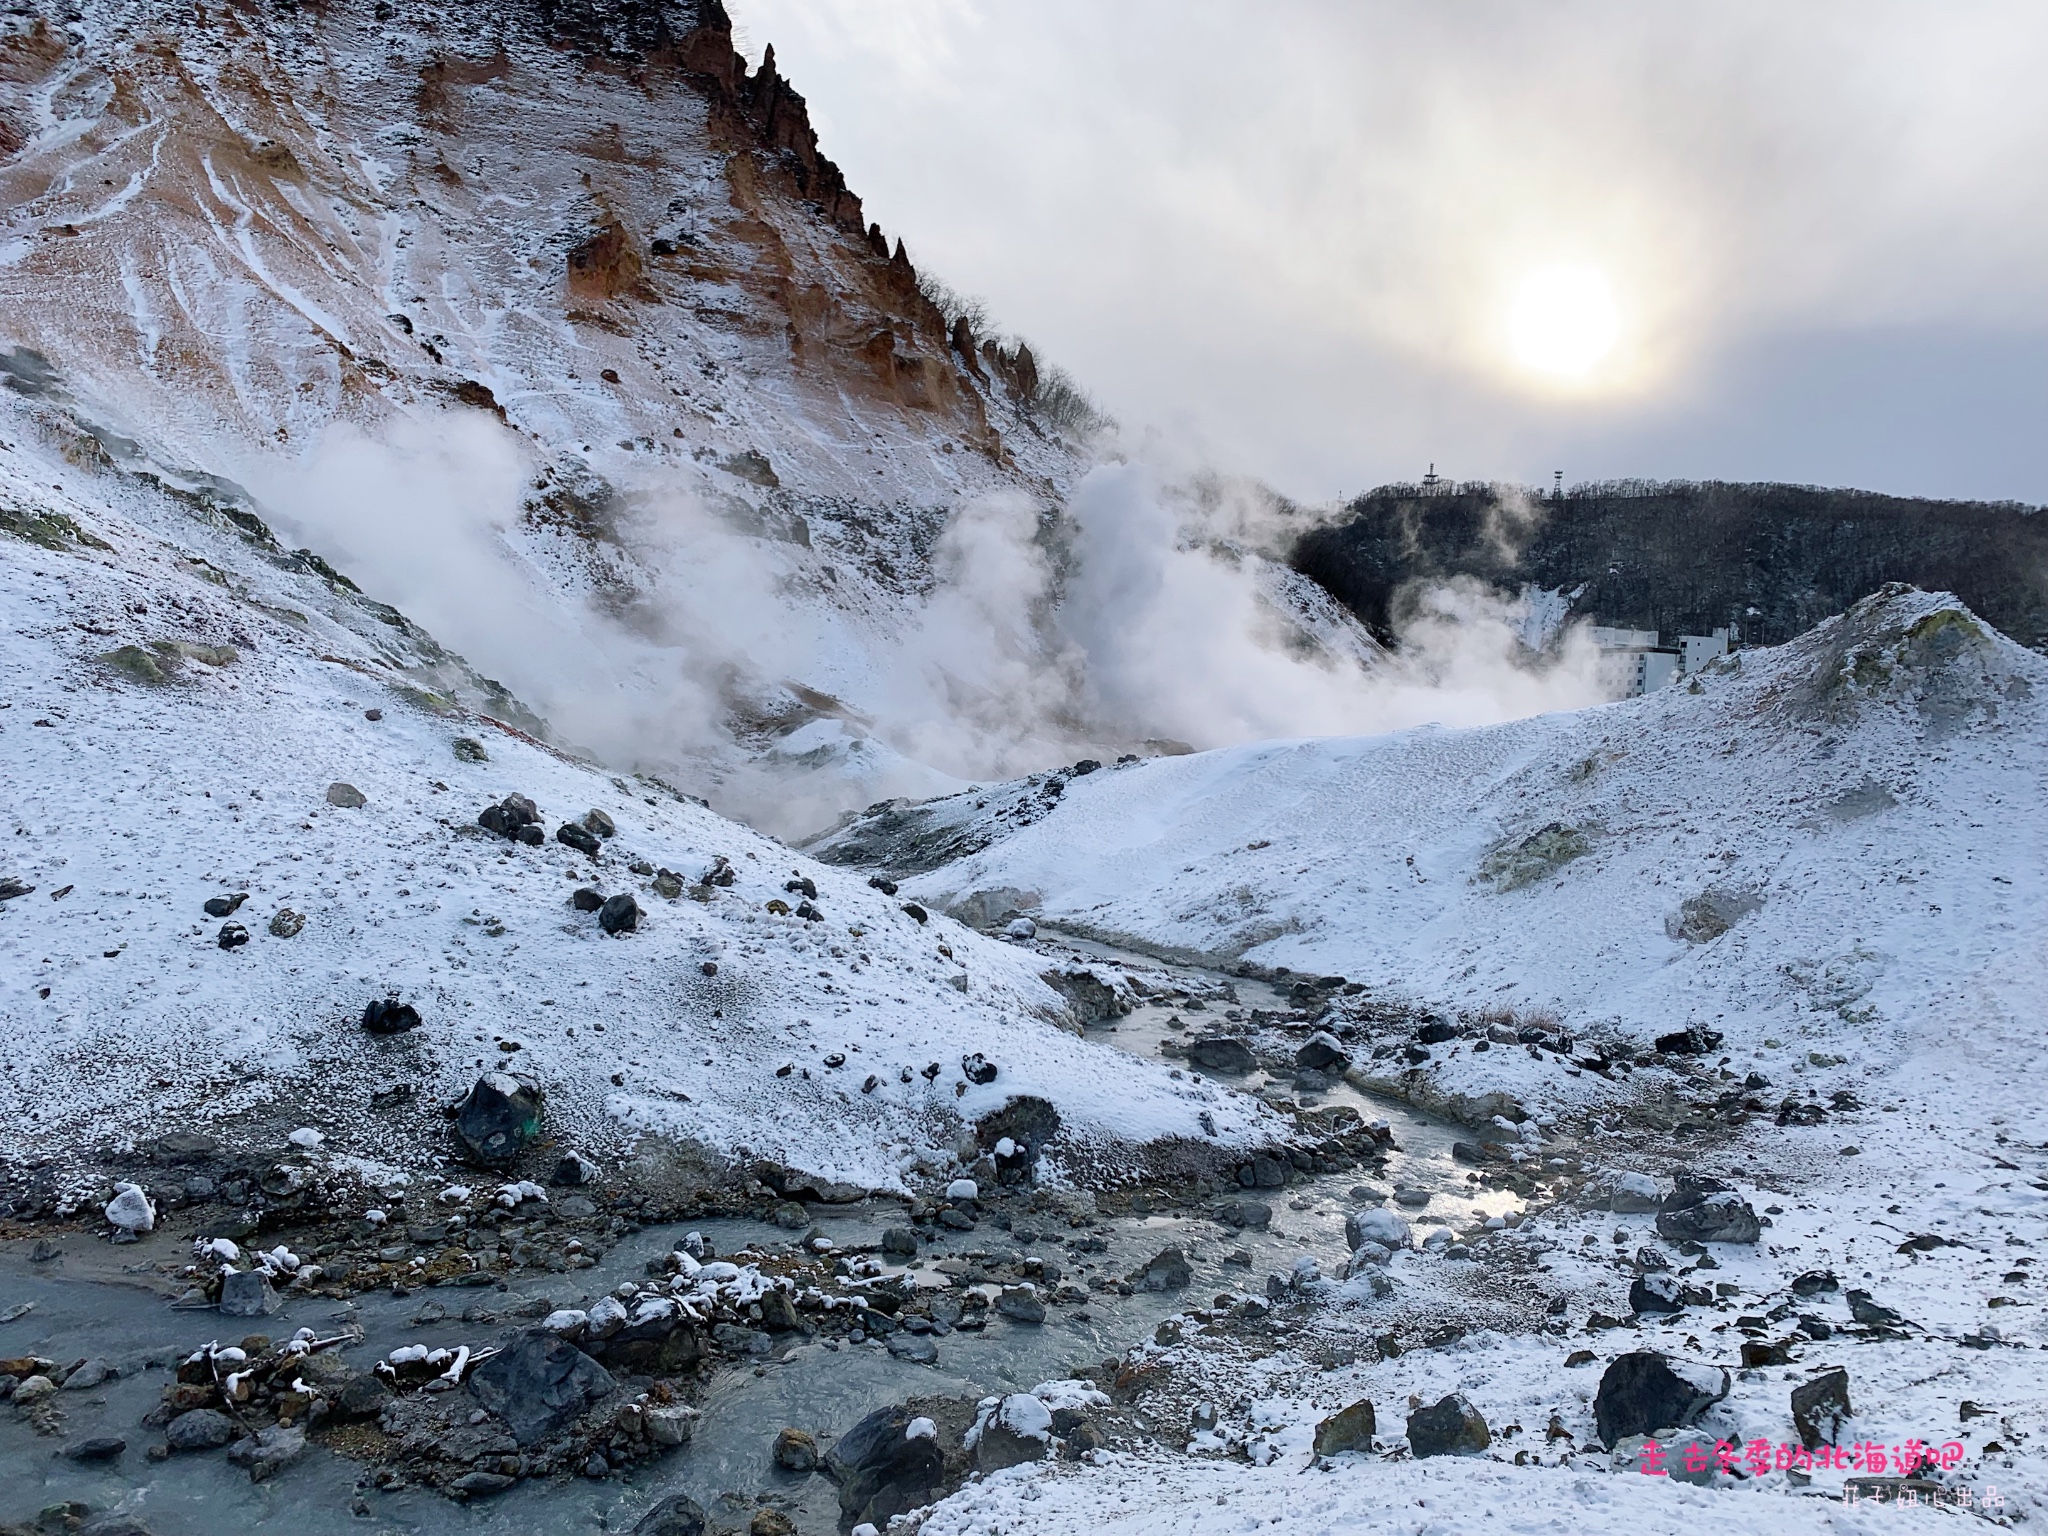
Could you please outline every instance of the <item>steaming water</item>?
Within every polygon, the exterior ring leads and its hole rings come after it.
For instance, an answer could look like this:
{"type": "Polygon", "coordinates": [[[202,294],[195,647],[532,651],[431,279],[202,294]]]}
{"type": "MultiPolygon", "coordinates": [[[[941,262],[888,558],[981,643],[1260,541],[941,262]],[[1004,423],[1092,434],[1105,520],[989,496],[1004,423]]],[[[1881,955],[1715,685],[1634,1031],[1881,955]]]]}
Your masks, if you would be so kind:
{"type": "MultiPolygon", "coordinates": [[[[360,1465],[319,1449],[269,1483],[254,1485],[219,1452],[148,1462],[143,1450],[157,1436],[139,1427],[180,1358],[212,1337],[229,1343],[256,1329],[280,1338],[305,1325],[324,1335],[361,1331],[345,1355],[362,1369],[400,1343],[480,1343],[507,1329],[509,1309],[536,1296],[575,1306],[632,1277],[678,1243],[684,1228],[652,1228],[619,1241],[591,1271],[518,1279],[504,1292],[420,1290],[403,1299],[372,1292],[347,1301],[294,1297],[272,1318],[248,1321],[174,1309],[140,1278],[110,1273],[93,1238],[67,1239],[77,1274],[61,1258],[37,1266],[20,1242],[0,1257],[0,1306],[31,1300],[35,1310],[0,1330],[0,1355],[110,1359],[122,1375],[93,1390],[57,1395],[67,1419],[60,1437],[38,1437],[20,1412],[0,1406],[0,1518],[25,1519],[63,1499],[133,1514],[160,1536],[216,1536],[223,1530],[287,1530],[305,1536],[387,1530],[500,1534],[628,1529],[657,1497],[684,1490],[721,1520],[742,1526],[758,1492],[774,1492],[803,1531],[837,1528],[836,1490],[823,1476],[793,1477],[772,1466],[771,1439],[784,1424],[809,1428],[825,1443],[873,1409],[915,1395],[977,1395],[1021,1389],[1095,1365],[1148,1334],[1161,1319],[1289,1267],[1306,1252],[1333,1269],[1345,1252],[1341,1225],[1356,1174],[1338,1174],[1260,1196],[1277,1207],[1271,1231],[1230,1234],[1199,1218],[1152,1216],[1104,1223],[1108,1253],[1089,1256],[1099,1273],[1123,1275],[1169,1244],[1183,1248],[1196,1276],[1185,1292],[1092,1295],[1085,1306],[1052,1309],[1042,1327],[992,1317],[986,1330],[939,1337],[937,1365],[922,1367],[894,1359],[879,1345],[800,1344],[776,1361],[732,1368],[711,1385],[694,1443],[657,1462],[605,1480],[523,1484],[493,1499],[463,1506],[417,1489],[388,1494],[364,1489],[371,1518],[351,1514],[360,1465]],[[124,1436],[130,1449],[112,1466],[80,1466],[56,1455],[59,1446],[94,1435],[124,1436]],[[415,1327],[410,1320],[433,1300],[449,1308],[446,1322],[415,1327]],[[459,1321],[464,1305],[497,1313],[497,1323],[459,1321]],[[1223,1266],[1223,1256],[1243,1246],[1254,1267],[1223,1266]]],[[[1475,1204],[1449,1151],[1454,1129],[1410,1109],[1339,1087],[1324,1098],[1391,1121],[1398,1149],[1388,1160],[1389,1180],[1435,1191],[1428,1213],[1462,1221],[1475,1204]]],[[[1075,1271],[1061,1244],[1068,1229],[1048,1223],[1031,1242],[987,1224],[926,1248],[926,1265],[950,1255],[1039,1253],[1075,1271]]],[[[818,1211],[821,1227],[842,1247],[876,1243],[898,1206],[818,1211]]],[[[1096,1033],[1135,1054],[1156,1055],[1170,1010],[1153,1007],[1096,1033]]],[[[789,1233],[755,1222],[696,1222],[722,1254],[788,1242],[789,1233]]],[[[1246,1006],[1284,1006],[1260,983],[1234,982],[1246,1006]]],[[[1511,1198],[1496,1191],[1477,1204],[1491,1212],[1507,1210],[1511,1198]]],[[[1090,957],[1114,952],[1073,942],[1090,957]]]]}

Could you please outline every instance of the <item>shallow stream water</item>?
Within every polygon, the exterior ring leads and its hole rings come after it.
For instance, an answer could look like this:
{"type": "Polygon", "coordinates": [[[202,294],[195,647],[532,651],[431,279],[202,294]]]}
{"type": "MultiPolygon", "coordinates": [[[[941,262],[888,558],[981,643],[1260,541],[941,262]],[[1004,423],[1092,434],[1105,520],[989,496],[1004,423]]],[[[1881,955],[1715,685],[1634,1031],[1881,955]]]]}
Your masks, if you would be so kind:
{"type": "MultiPolygon", "coordinates": [[[[1022,1389],[1096,1365],[1148,1335],[1159,1321],[1225,1292],[1255,1288],[1308,1253],[1333,1272],[1346,1253],[1342,1228],[1356,1174],[1337,1174],[1258,1194],[1276,1210],[1269,1231],[1228,1232],[1198,1216],[1171,1214],[1105,1220],[1096,1227],[1108,1251],[1084,1256],[1100,1274],[1124,1275],[1169,1245],[1183,1248],[1195,1275],[1185,1292],[1092,1295],[1086,1305],[1054,1308],[1038,1327],[994,1316],[984,1332],[955,1331],[939,1340],[936,1366],[899,1361],[878,1344],[801,1343],[758,1367],[734,1366],[710,1386],[693,1442],[660,1460],[599,1481],[525,1482],[495,1498],[464,1505],[421,1490],[361,1491],[368,1515],[352,1513],[362,1466],[321,1449],[263,1485],[216,1453],[149,1462],[143,1451],[159,1435],[140,1427],[180,1358],[214,1337],[227,1344],[254,1330],[285,1338],[301,1326],[323,1335],[361,1333],[345,1355],[361,1369],[400,1344],[478,1344],[513,1329],[512,1308],[536,1297],[575,1307],[630,1278],[678,1244],[685,1227],[653,1227],[618,1241],[593,1270],[517,1278],[506,1291],[420,1290],[402,1298],[375,1291],[346,1301],[289,1295],[281,1312],[259,1323],[170,1308],[156,1276],[121,1276],[118,1256],[135,1254],[77,1236],[59,1244],[70,1253],[36,1264],[22,1243],[0,1254],[0,1310],[31,1301],[32,1311],[0,1328],[0,1356],[105,1357],[122,1373],[98,1388],[57,1394],[66,1422],[59,1437],[38,1435],[21,1411],[0,1405],[0,1519],[23,1519],[66,1499],[143,1519],[158,1536],[216,1536],[223,1531],[290,1531],[295,1536],[375,1530],[518,1534],[628,1529],[659,1496],[686,1491],[723,1523],[743,1529],[758,1494],[770,1493],[805,1533],[837,1530],[836,1490],[822,1476],[794,1477],[773,1467],[769,1449],[779,1428],[796,1424],[827,1443],[873,1409],[917,1395],[975,1396],[1022,1389]],[[110,1465],[79,1465],[57,1454],[62,1446],[97,1434],[125,1437],[129,1449],[110,1465]],[[433,1302],[448,1309],[446,1320],[421,1326],[412,1320],[433,1302]],[[1250,1252],[1252,1268],[1222,1262],[1238,1248],[1250,1252]],[[494,1314],[462,1321],[465,1306],[494,1314]]],[[[1419,1220],[1446,1219],[1462,1228],[1478,1213],[1505,1214],[1516,1202],[1503,1191],[1476,1192],[1449,1154],[1456,1128],[1340,1084],[1320,1098],[1390,1122],[1396,1147],[1377,1186],[1413,1185],[1433,1192],[1419,1220]]],[[[1075,1271],[1064,1221],[1036,1232],[1019,1216],[1009,1232],[990,1223],[926,1247],[924,1269],[950,1256],[1039,1254],[1075,1271]]],[[[902,1218],[900,1205],[815,1209],[821,1229],[842,1249],[870,1245],[902,1218]]],[[[1059,939],[1081,958],[1124,959],[1210,989],[1230,981],[1243,1008],[1287,1006],[1272,988],[1059,939]]],[[[1174,1008],[1149,1005],[1090,1034],[1156,1060],[1174,1008]]],[[[724,1256],[790,1242],[790,1233],[757,1222],[693,1222],[724,1256]]],[[[1220,1001],[1183,1022],[1224,1024],[1220,1001]]]]}

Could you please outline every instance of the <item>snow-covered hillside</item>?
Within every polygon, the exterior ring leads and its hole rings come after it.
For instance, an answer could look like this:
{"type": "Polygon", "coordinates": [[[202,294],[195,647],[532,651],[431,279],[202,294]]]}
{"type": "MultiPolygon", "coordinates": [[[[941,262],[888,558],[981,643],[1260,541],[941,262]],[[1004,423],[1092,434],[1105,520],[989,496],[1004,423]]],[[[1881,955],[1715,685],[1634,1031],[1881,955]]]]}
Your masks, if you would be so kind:
{"type": "Polygon", "coordinates": [[[1032,956],[934,916],[926,923],[859,877],[822,867],[650,780],[629,780],[547,749],[511,725],[517,706],[399,615],[275,544],[245,510],[165,468],[69,462],[47,445],[68,418],[6,396],[0,431],[0,792],[12,828],[0,877],[30,889],[0,902],[4,1040],[0,1157],[107,1148],[193,1126],[268,1145],[302,1124],[327,1132],[329,1150],[407,1165],[449,1150],[443,1111],[484,1071],[510,1067],[540,1080],[553,1135],[606,1155],[636,1131],[660,1132],[780,1159],[833,1180],[897,1185],[918,1148],[949,1147],[964,1123],[1024,1094],[1050,1100],[1077,1152],[1178,1135],[1205,1140],[1203,1109],[1225,1142],[1260,1138],[1279,1123],[1249,1101],[1223,1100],[1075,1036],[1032,956]],[[484,830],[478,812],[515,792],[539,803],[548,840],[530,848],[484,830]],[[581,888],[637,900],[639,930],[613,939],[570,896],[581,888]],[[423,1022],[410,1033],[377,1038],[361,1022],[366,1004],[389,995],[415,1005],[423,1022]],[[562,844],[552,833],[597,808],[617,826],[594,856],[562,844]],[[998,1069],[992,1083],[968,1083],[961,1060],[977,1051],[998,1069]],[[203,902],[248,893],[233,913],[208,916],[203,902]]]}
{"type": "Polygon", "coordinates": [[[1574,1032],[1646,1038],[1698,1024],[1751,1047],[1774,1035],[1844,1056],[1882,1058],[1907,1040],[2030,1040],[2043,981],[2048,824],[2042,810],[2048,662],[1996,634],[1948,597],[1893,588],[1787,646],[1714,663],[1689,685],[1619,704],[1472,730],[1420,729],[1385,736],[1281,742],[1124,765],[879,811],[836,834],[820,851],[909,871],[948,857],[908,888],[955,910],[1015,907],[1043,921],[1149,949],[1344,976],[1432,1006],[1554,1015],[1574,1032]]]}

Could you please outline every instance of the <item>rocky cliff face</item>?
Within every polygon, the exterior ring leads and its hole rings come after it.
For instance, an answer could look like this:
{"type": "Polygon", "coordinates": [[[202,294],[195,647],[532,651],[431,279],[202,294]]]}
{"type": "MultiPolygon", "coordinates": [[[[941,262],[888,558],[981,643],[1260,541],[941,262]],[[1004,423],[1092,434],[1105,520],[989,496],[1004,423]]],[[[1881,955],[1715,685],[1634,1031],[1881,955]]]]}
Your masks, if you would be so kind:
{"type": "MultiPolygon", "coordinates": [[[[632,728],[575,718],[576,690],[549,686],[516,655],[474,655],[563,726],[564,738],[640,766],[678,772],[672,743],[636,750],[682,707],[648,679],[688,669],[743,752],[823,714],[858,712],[883,686],[870,641],[900,629],[930,581],[938,536],[964,502],[999,491],[1051,509],[1081,462],[1037,403],[1039,367],[1027,349],[953,325],[925,296],[901,240],[888,241],[819,145],[804,101],[767,56],[750,72],[719,0],[525,0],[495,8],[356,0],[317,6],[94,0],[80,9],[37,1],[0,20],[0,353],[17,388],[53,381],[100,442],[259,489],[307,472],[337,435],[461,444],[489,436],[527,487],[484,514],[491,551],[517,565],[520,590],[580,640],[589,607],[652,652],[606,664],[643,693],[632,728]],[[757,591],[832,631],[830,668],[787,653],[709,656],[676,617],[705,607],[682,573],[706,566],[705,524],[744,544],[757,591]]],[[[469,651],[488,645],[441,623],[444,638],[469,651]]],[[[321,551],[348,568],[345,538],[321,551]]]]}

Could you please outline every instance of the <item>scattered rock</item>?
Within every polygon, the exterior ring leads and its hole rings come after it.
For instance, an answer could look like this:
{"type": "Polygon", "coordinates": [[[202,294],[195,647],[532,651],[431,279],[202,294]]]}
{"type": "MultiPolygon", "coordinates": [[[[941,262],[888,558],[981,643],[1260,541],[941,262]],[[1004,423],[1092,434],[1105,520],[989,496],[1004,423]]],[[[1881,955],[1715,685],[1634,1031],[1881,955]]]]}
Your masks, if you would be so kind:
{"type": "Polygon", "coordinates": [[[1875,1327],[1895,1328],[1904,1326],[1906,1321],[1902,1314],[1893,1308],[1876,1303],[1867,1291],[1853,1289],[1847,1292],[1847,1299],[1852,1319],[1857,1323],[1875,1327]]]}
{"type": "Polygon", "coordinates": [[[473,1159],[487,1166],[502,1166],[514,1160],[522,1150],[540,1136],[543,1123],[543,1093],[531,1079],[500,1071],[482,1075],[457,1107],[455,1132],[473,1159]]]}
{"type": "Polygon", "coordinates": [[[1719,1242],[1754,1245],[1761,1236],[1761,1225],[1754,1209],[1726,1185],[1712,1179],[1680,1173],[1673,1194],[1662,1202],[1655,1222],[1660,1235],[1670,1242],[1719,1242]]]}
{"type": "Polygon", "coordinates": [[[61,1385],[65,1390],[78,1391],[95,1388],[118,1376],[118,1372],[112,1364],[103,1358],[90,1358],[79,1363],[63,1376],[61,1385]]]}
{"type": "Polygon", "coordinates": [[[1362,1399],[1317,1423],[1312,1450],[1318,1456],[1333,1455],[1348,1451],[1370,1452],[1376,1429],[1376,1417],[1373,1403],[1368,1399],[1362,1399]]]}
{"type": "Polygon", "coordinates": [[[1153,1292],[1185,1288],[1192,1280],[1192,1270],[1179,1247],[1168,1247],[1160,1252],[1130,1276],[1130,1284],[1139,1291],[1153,1292]]]}
{"type": "Polygon", "coordinates": [[[238,1427],[225,1413],[209,1408],[199,1408],[181,1414],[170,1420],[165,1430],[165,1440],[172,1452],[196,1452],[215,1449],[228,1444],[240,1434],[238,1427]]]}
{"type": "Polygon", "coordinates": [[[914,1257],[919,1250],[919,1241],[915,1232],[907,1227],[891,1227],[883,1231],[880,1242],[882,1252],[893,1257],[914,1257]]]}
{"type": "Polygon", "coordinates": [[[600,838],[608,839],[616,835],[617,829],[613,819],[603,810],[593,808],[586,813],[581,822],[584,829],[600,838]]]}
{"type": "Polygon", "coordinates": [[[258,1270],[232,1272],[223,1276],[218,1304],[219,1311],[226,1317],[262,1317],[277,1311],[281,1303],[266,1274],[258,1270]]]}
{"type": "Polygon", "coordinates": [[[272,918],[268,925],[268,931],[273,937],[290,938],[297,936],[305,928],[306,916],[290,908],[281,908],[272,918]]]}
{"type": "Polygon", "coordinates": [[[469,763],[481,763],[489,760],[487,751],[479,740],[469,737],[456,737],[451,744],[453,755],[457,760],[469,763]]]}
{"type": "Polygon", "coordinates": [[[477,1470],[461,1475],[448,1484],[448,1492],[464,1499],[472,1499],[488,1497],[505,1491],[515,1485],[516,1479],[508,1475],[481,1470],[477,1470]]]}
{"type": "Polygon", "coordinates": [[[1294,1063],[1297,1068],[1311,1070],[1339,1077],[1350,1066],[1350,1057],[1335,1036],[1325,1031],[1316,1031],[1296,1051],[1294,1063]]]}
{"type": "Polygon", "coordinates": [[[576,1187],[594,1182],[599,1176],[601,1171],[598,1165],[582,1153],[573,1150],[564,1154],[558,1162],[551,1176],[551,1182],[557,1186],[576,1187]]]}
{"type": "Polygon", "coordinates": [[[585,827],[575,822],[565,822],[557,829],[556,840],[595,860],[601,855],[602,846],[597,836],[585,827]]]}
{"type": "Polygon", "coordinates": [[[598,921],[604,932],[613,936],[636,930],[643,913],[630,893],[621,892],[606,900],[598,911],[598,921]]]}
{"type": "Polygon", "coordinates": [[[1452,1393],[1431,1406],[1418,1409],[1408,1417],[1407,1434],[1412,1455],[1418,1459],[1443,1455],[1470,1454],[1485,1450],[1491,1443],[1490,1432],[1482,1416],[1462,1394],[1452,1393]]]}
{"type": "Polygon", "coordinates": [[[236,1441],[228,1450],[228,1459],[236,1465],[246,1468],[253,1482],[262,1482],[300,1460],[306,1452],[307,1442],[303,1429],[294,1426],[272,1425],[258,1430],[256,1434],[236,1441]]]}
{"type": "Polygon", "coordinates": [[[816,1440],[810,1433],[799,1428],[785,1426],[775,1437],[772,1454],[775,1465],[786,1471],[794,1473],[808,1473],[816,1469],[820,1458],[816,1440]]]}
{"type": "Polygon", "coordinates": [[[1257,1059],[1246,1040],[1230,1036],[1209,1036],[1190,1041],[1186,1047],[1188,1060],[1194,1065],[1208,1071],[1237,1075],[1248,1073],[1257,1066],[1257,1059]]]}
{"type": "Polygon", "coordinates": [[[20,1379],[11,1396],[11,1401],[18,1406],[29,1407],[54,1395],[58,1390],[57,1383],[47,1375],[36,1373],[20,1379]]]}
{"type": "Polygon", "coordinates": [[[239,923],[231,921],[223,924],[217,935],[217,946],[224,950],[231,950],[245,945],[249,942],[250,936],[245,926],[239,923]]]}
{"type": "Polygon", "coordinates": [[[1664,1054],[1703,1055],[1719,1048],[1724,1038],[1722,1032],[1693,1027],[1657,1037],[1654,1043],[1657,1051],[1664,1054]]]}
{"type": "Polygon", "coordinates": [[[366,1005],[362,1018],[362,1028],[371,1033],[381,1035],[395,1035],[417,1028],[423,1022],[416,1008],[393,998],[378,998],[366,1005]]]}
{"type": "Polygon", "coordinates": [[[656,1404],[645,1408],[641,1420],[651,1442],[664,1447],[676,1447],[687,1443],[693,1438],[695,1425],[700,1415],[699,1410],[683,1404],[656,1404]]]}
{"type": "Polygon", "coordinates": [[[603,907],[607,899],[600,891],[587,887],[576,889],[572,894],[571,903],[575,910],[582,912],[597,912],[603,907]]]}
{"type": "Polygon", "coordinates": [[[67,1459],[88,1464],[115,1460],[126,1450],[127,1442],[123,1438],[111,1436],[98,1436],[75,1442],[62,1448],[60,1454],[67,1459]]]}
{"type": "Polygon", "coordinates": [[[116,1183],[114,1197],[104,1208],[105,1217],[111,1225],[133,1235],[152,1231],[156,1223],[157,1210],[141,1187],[132,1183],[116,1183]]]}
{"type": "Polygon", "coordinates": [[[1238,1229],[1264,1230],[1270,1225],[1272,1208],[1263,1202],[1248,1200],[1223,1203],[1216,1211],[1217,1219],[1227,1226],[1238,1229]]]}
{"type": "Polygon", "coordinates": [[[338,781],[329,785],[325,793],[326,803],[337,808],[355,809],[364,807],[367,803],[366,796],[354,786],[345,782],[338,781]]]}
{"type": "Polygon", "coordinates": [[[943,1479],[944,1460],[932,1420],[912,1416],[905,1407],[896,1406],[879,1409],[864,1418],[836,1442],[824,1460],[825,1471],[838,1483],[843,1522],[850,1524],[869,1523],[878,1527],[886,1525],[891,1518],[929,1501],[943,1479]]]}
{"type": "Polygon", "coordinates": [[[1665,1197],[1656,1180],[1647,1175],[1635,1172],[1623,1172],[1616,1176],[1610,1199],[1610,1208],[1614,1213],[1629,1214],[1642,1214],[1656,1211],[1665,1197]]]}
{"type": "Polygon", "coordinates": [[[748,1526],[748,1536],[797,1536],[797,1527],[787,1514],[772,1508],[759,1508],[753,1513],[748,1526]]]}
{"type": "Polygon", "coordinates": [[[632,1529],[632,1536],[705,1536],[710,1529],[705,1510],[686,1495],[677,1494],[664,1499],[651,1508],[632,1529]]]}
{"type": "Polygon", "coordinates": [[[969,1082],[978,1086],[986,1085],[993,1082],[998,1075],[998,1067],[987,1061],[981,1053],[975,1052],[962,1058],[962,1072],[969,1082]]]}
{"type": "Polygon", "coordinates": [[[1604,1371],[1594,1402],[1595,1423],[1602,1442],[1611,1448],[1624,1438],[1690,1427],[1709,1407],[1725,1398],[1731,1388],[1727,1370],[1675,1361],[1655,1351],[1635,1351],[1618,1356],[1604,1371]]]}
{"type": "Polygon", "coordinates": [[[885,1347],[891,1356],[914,1364],[935,1365],[938,1357],[936,1344],[928,1335],[904,1333],[895,1333],[887,1338],[885,1347]]]}
{"type": "Polygon", "coordinates": [[[973,1442],[977,1470],[985,1474],[1044,1459],[1050,1447],[1053,1415],[1043,1402],[1031,1393],[1012,1393],[981,1412],[968,1436],[973,1442]]]}
{"type": "Polygon", "coordinates": [[[248,898],[249,892],[238,892],[231,895],[209,898],[204,904],[204,910],[208,916],[216,918],[226,918],[233,915],[248,898]]]}
{"type": "Polygon", "coordinates": [[[906,903],[900,908],[903,912],[921,925],[928,921],[929,915],[926,909],[917,903],[906,903]]]}
{"type": "Polygon", "coordinates": [[[1668,1272],[1661,1271],[1640,1276],[1633,1282],[1629,1295],[1630,1309],[1639,1314],[1676,1314],[1683,1310],[1684,1304],[1681,1294],[1681,1285],[1676,1276],[1668,1272]]]}
{"type": "Polygon", "coordinates": [[[1045,1321],[1046,1307],[1033,1286],[1004,1287],[992,1305],[997,1313],[1014,1321],[1031,1324],[1041,1324],[1045,1321]]]}
{"type": "Polygon", "coordinates": [[[614,1378],[596,1361],[559,1336],[536,1332],[519,1338],[471,1372],[467,1385],[480,1404],[504,1422],[522,1448],[554,1435],[574,1421],[590,1403],[614,1391],[614,1378]]]}

